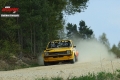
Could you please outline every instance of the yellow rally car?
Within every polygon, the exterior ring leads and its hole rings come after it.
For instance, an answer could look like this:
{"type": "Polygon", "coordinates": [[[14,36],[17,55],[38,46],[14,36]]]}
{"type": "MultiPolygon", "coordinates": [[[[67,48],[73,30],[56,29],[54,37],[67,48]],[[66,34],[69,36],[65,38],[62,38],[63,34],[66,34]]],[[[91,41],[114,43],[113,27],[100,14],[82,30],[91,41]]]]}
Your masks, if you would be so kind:
{"type": "Polygon", "coordinates": [[[49,42],[45,50],[44,51],[43,55],[44,63],[45,66],[48,65],[53,62],[57,62],[68,61],[72,63],[76,63],[74,62],[78,61],[78,51],[76,51],[76,46],[74,46],[72,40],[54,40],[50,42],[49,42]]]}

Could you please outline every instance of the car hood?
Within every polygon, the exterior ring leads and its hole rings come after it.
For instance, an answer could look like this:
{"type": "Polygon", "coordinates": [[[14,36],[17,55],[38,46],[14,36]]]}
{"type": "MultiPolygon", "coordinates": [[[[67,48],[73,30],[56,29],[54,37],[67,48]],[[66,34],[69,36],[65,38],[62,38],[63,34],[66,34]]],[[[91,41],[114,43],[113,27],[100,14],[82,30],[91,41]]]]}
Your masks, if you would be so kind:
{"type": "Polygon", "coordinates": [[[45,52],[57,52],[69,50],[73,49],[68,47],[66,48],[54,48],[46,49],[45,52]]]}

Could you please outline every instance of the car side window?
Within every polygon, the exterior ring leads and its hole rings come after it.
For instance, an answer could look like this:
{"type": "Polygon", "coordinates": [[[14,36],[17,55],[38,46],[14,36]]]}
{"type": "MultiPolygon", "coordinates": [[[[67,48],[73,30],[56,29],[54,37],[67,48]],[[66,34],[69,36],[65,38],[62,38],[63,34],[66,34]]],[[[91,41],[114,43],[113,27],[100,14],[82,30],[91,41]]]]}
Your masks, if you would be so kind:
{"type": "Polygon", "coordinates": [[[55,43],[51,43],[51,48],[55,48],[55,43]]]}
{"type": "Polygon", "coordinates": [[[50,42],[48,46],[48,48],[55,48],[56,47],[55,43],[50,42]]]}

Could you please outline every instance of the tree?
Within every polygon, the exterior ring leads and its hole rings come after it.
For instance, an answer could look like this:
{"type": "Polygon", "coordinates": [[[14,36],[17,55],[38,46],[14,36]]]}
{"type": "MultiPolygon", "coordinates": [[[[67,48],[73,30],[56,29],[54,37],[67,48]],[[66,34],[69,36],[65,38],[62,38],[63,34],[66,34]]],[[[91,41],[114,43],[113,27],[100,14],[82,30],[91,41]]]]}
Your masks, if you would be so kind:
{"type": "MultiPolygon", "coordinates": [[[[0,51],[6,51],[5,49],[11,49],[7,52],[10,53],[16,53],[14,54],[21,52],[24,54],[38,55],[36,54],[39,53],[40,53],[46,45],[48,41],[55,39],[59,39],[58,32],[59,34],[59,30],[61,30],[64,26],[63,11],[65,11],[67,15],[68,14],[75,14],[75,12],[80,12],[79,10],[81,10],[85,9],[86,5],[86,2],[87,4],[88,0],[79,0],[81,1],[75,0],[31,0],[27,1],[15,0],[0,0],[0,8],[2,8],[6,6],[7,5],[13,7],[18,7],[19,9],[18,14],[20,14],[20,17],[18,18],[0,18],[0,45],[5,45],[4,47],[0,48],[0,51]],[[71,6],[72,7],[67,7],[67,6],[71,6]],[[7,47],[12,46],[9,48],[7,47]],[[12,50],[15,49],[16,51],[12,50]],[[13,45],[11,44],[12,42],[13,44],[13,45]]],[[[74,25],[74,29],[76,26],[77,25],[74,25]]]]}
{"type": "Polygon", "coordinates": [[[66,29],[68,30],[67,35],[67,37],[72,38],[77,37],[78,36],[77,25],[76,24],[68,23],[66,29]]]}
{"type": "Polygon", "coordinates": [[[118,48],[120,51],[120,40],[118,44],[118,48]]]}
{"type": "Polygon", "coordinates": [[[80,37],[86,39],[87,38],[91,38],[91,36],[93,33],[92,29],[89,29],[91,28],[86,25],[85,21],[81,20],[79,23],[79,27],[80,25],[79,30],[80,37]]]}
{"type": "Polygon", "coordinates": [[[116,45],[114,44],[111,49],[111,50],[116,56],[120,58],[120,51],[116,45]]]}
{"type": "Polygon", "coordinates": [[[104,33],[99,37],[99,41],[105,45],[109,50],[110,48],[110,44],[107,38],[105,33],[104,33]]]}
{"type": "Polygon", "coordinates": [[[90,27],[88,28],[87,25],[85,24],[85,21],[81,20],[79,24],[80,25],[80,27],[77,27],[77,25],[76,24],[68,23],[66,28],[68,30],[67,35],[69,38],[74,38],[75,37],[75,38],[84,38],[84,39],[93,38],[93,30],[92,29],[90,29],[90,27]],[[77,29],[78,28],[78,29],[77,29]]]}
{"type": "Polygon", "coordinates": [[[67,4],[64,10],[66,14],[71,15],[71,14],[75,14],[76,12],[80,12],[79,13],[83,11],[87,8],[87,5],[86,5],[89,0],[66,0],[67,4]]]}

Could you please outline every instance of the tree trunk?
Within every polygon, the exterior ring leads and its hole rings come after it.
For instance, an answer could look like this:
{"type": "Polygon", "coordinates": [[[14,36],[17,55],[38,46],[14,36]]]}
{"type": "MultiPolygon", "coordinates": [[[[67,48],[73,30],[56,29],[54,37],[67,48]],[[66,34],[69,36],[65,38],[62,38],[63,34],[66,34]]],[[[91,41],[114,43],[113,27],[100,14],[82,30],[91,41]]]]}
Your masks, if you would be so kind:
{"type": "MultiPolygon", "coordinates": [[[[19,59],[21,59],[23,55],[22,53],[22,49],[21,45],[22,47],[21,43],[21,39],[22,41],[21,36],[21,29],[18,29],[18,44],[20,45],[19,49],[20,51],[18,55],[19,57],[19,59]]],[[[18,17],[17,19],[17,26],[18,24],[18,17]]]]}
{"type": "Polygon", "coordinates": [[[34,28],[34,56],[36,53],[36,42],[35,31],[35,26],[34,28]]]}
{"type": "Polygon", "coordinates": [[[33,49],[32,46],[33,48],[33,44],[32,41],[33,43],[32,38],[32,33],[33,35],[32,30],[31,28],[31,53],[33,53],[33,49]]]}

